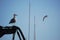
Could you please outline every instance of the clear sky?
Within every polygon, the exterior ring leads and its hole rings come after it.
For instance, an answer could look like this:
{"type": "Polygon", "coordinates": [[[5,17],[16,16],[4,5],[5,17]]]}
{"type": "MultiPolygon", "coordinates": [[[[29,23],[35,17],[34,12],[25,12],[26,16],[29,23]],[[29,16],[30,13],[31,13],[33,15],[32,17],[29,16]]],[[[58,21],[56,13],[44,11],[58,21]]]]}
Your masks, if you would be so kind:
{"type": "MultiPolygon", "coordinates": [[[[30,33],[30,40],[34,40],[34,15],[36,18],[35,17],[36,31],[36,40],[60,40],[60,0],[30,0],[31,4],[31,8],[30,21],[30,25],[31,23],[30,28],[31,26],[30,33]],[[44,23],[42,19],[44,15],[48,15],[49,16],[45,19],[44,23]]],[[[0,0],[0,25],[1,25],[5,27],[6,26],[10,26],[10,24],[8,24],[10,20],[13,16],[14,12],[15,13],[19,16],[16,17],[17,23],[16,21],[16,26],[19,26],[22,30],[27,40],[28,38],[28,33],[29,29],[28,31],[29,24],[28,26],[29,22],[29,0],[0,0]]],[[[1,38],[0,39],[1,40],[12,40],[12,34],[10,35],[5,35],[1,38]]],[[[15,40],[19,40],[18,36],[17,35],[16,33],[15,40]]]]}

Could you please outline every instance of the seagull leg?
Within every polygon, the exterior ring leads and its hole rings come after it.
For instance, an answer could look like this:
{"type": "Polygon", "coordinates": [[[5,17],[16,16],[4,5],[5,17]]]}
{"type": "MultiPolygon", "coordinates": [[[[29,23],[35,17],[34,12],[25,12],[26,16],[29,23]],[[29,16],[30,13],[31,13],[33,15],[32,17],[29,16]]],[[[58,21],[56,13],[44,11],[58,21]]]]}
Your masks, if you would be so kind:
{"type": "Polygon", "coordinates": [[[15,26],[15,23],[13,23],[13,26],[15,26]]]}

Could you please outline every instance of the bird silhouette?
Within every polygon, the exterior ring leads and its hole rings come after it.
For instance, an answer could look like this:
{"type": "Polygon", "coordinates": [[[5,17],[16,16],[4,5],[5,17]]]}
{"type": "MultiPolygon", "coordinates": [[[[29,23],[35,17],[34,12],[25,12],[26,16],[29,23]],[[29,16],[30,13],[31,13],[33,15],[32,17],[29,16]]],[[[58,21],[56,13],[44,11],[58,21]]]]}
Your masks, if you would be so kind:
{"type": "Polygon", "coordinates": [[[48,15],[45,15],[43,18],[43,22],[45,19],[46,18],[48,17],[48,15]]]}
{"type": "Polygon", "coordinates": [[[15,16],[18,16],[15,14],[13,14],[13,18],[10,20],[9,24],[17,22],[16,21],[15,16]]]}

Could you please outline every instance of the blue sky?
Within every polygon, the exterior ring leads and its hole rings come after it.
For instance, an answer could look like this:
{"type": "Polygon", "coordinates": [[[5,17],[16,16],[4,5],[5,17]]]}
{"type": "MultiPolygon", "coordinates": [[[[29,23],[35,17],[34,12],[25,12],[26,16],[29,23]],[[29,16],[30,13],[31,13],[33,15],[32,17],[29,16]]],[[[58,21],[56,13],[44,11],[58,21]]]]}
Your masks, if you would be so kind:
{"type": "MultiPolygon", "coordinates": [[[[34,15],[36,18],[35,17],[36,31],[36,40],[60,40],[60,0],[30,0],[31,4],[31,8],[30,21],[30,25],[31,23],[30,28],[31,26],[30,33],[30,40],[34,40],[34,15]],[[48,15],[48,16],[43,23],[42,19],[44,15],[48,15]]],[[[6,26],[10,26],[12,24],[8,24],[10,20],[13,16],[14,12],[15,13],[19,16],[16,17],[17,22],[16,23],[17,27],[18,26],[21,28],[27,40],[28,38],[28,34],[29,20],[29,0],[0,0],[0,25],[4,26],[4,27],[6,26]]],[[[5,35],[1,38],[0,39],[1,40],[6,40],[4,39],[8,40],[12,40],[12,34],[10,35],[5,35]]],[[[16,33],[15,40],[19,40],[19,39],[17,35],[16,33]]]]}

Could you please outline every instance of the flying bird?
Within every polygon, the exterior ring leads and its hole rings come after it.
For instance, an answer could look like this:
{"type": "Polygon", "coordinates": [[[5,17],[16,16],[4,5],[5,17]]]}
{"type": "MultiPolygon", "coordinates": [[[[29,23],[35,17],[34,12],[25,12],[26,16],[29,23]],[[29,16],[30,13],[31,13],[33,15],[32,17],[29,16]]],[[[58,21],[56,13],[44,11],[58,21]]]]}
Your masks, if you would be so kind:
{"type": "Polygon", "coordinates": [[[45,15],[43,18],[43,22],[45,19],[46,18],[48,17],[48,15],[45,15]]]}
{"type": "Polygon", "coordinates": [[[14,14],[13,13],[13,17],[10,21],[9,24],[17,22],[16,21],[16,18],[15,20],[16,17],[14,17],[18,15],[14,14]]]}

